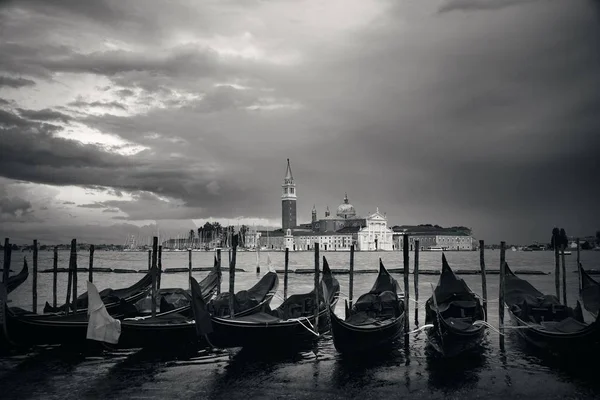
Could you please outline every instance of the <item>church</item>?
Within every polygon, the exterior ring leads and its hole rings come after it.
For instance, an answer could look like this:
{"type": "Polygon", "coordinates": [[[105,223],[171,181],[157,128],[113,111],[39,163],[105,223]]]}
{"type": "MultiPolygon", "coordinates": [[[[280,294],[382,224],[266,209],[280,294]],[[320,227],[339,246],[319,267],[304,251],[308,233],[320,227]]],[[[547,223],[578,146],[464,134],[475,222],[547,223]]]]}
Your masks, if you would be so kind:
{"type": "Polygon", "coordinates": [[[395,247],[392,229],[388,228],[386,215],[378,211],[363,218],[357,214],[346,193],[342,202],[337,208],[335,216],[331,214],[328,206],[325,211],[323,218],[318,218],[316,208],[313,204],[311,223],[298,225],[296,210],[297,194],[296,185],[292,173],[289,158],[283,182],[281,198],[282,204],[282,229],[271,231],[264,231],[256,232],[254,238],[249,238],[248,242],[259,243],[260,247],[266,249],[283,249],[287,248],[291,251],[313,250],[315,243],[319,243],[320,249],[327,251],[349,251],[352,244],[357,251],[393,251],[395,247]]]}

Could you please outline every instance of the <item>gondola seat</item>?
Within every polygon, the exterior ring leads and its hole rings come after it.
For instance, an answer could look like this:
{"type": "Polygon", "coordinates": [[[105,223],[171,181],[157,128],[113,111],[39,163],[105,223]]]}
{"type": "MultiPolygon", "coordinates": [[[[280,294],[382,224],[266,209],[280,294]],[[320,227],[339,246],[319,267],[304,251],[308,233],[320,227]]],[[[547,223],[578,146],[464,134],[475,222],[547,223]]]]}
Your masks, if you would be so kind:
{"type": "Polygon", "coordinates": [[[464,318],[457,318],[451,317],[449,318],[445,318],[449,325],[459,330],[468,330],[472,328],[473,322],[473,318],[468,317],[464,318]]]}

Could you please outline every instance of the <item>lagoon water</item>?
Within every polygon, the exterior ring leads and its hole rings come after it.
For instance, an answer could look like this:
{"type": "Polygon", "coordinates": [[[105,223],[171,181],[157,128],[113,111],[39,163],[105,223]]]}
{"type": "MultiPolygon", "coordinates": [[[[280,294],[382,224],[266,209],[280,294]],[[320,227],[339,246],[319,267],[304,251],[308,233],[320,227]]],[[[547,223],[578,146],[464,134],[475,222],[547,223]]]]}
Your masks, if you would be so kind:
{"type": "MultiPolygon", "coordinates": [[[[383,358],[346,360],[337,353],[330,338],[324,337],[313,352],[278,357],[267,350],[262,356],[238,350],[168,354],[145,351],[106,351],[101,354],[78,354],[56,347],[37,348],[26,354],[0,358],[0,391],[2,399],[165,398],[193,399],[242,398],[324,398],[328,399],[400,397],[423,398],[537,398],[552,399],[600,397],[600,385],[596,365],[588,360],[565,359],[538,353],[527,346],[514,331],[507,330],[504,350],[500,350],[498,333],[488,329],[482,352],[452,360],[439,359],[429,351],[424,331],[411,334],[407,345],[383,358]]],[[[550,275],[522,275],[544,293],[554,294],[554,252],[506,252],[506,259],[513,270],[543,270],[550,275]]],[[[133,269],[147,269],[147,253],[95,252],[94,267],[133,269]]],[[[261,274],[256,274],[256,252],[239,252],[236,265],[247,272],[236,273],[235,291],[251,287],[266,270],[266,252],[261,253],[261,274]]],[[[387,268],[402,268],[402,252],[356,252],[355,269],[377,269],[380,256],[387,268]]],[[[95,273],[94,282],[99,289],[127,287],[140,278],[142,274],[95,273]]],[[[479,269],[479,252],[446,252],[447,260],[454,269],[479,269]]],[[[487,275],[489,324],[498,327],[498,275],[487,275]]],[[[424,304],[438,280],[437,276],[419,275],[419,327],[424,323],[424,304]]],[[[573,305],[577,299],[576,253],[566,257],[568,304],[573,305]]],[[[31,277],[9,296],[10,304],[31,310],[31,277]]],[[[42,310],[45,301],[52,301],[52,274],[40,273],[38,277],[38,311],[42,310]]],[[[289,295],[312,290],[313,274],[293,274],[289,275],[289,295]]],[[[163,252],[163,268],[188,267],[188,252],[163,252]]],[[[313,252],[291,252],[289,270],[313,267],[313,252]]],[[[349,268],[349,252],[322,252],[332,268],[349,268]]],[[[441,252],[421,252],[419,269],[440,269],[441,252]]],[[[355,275],[354,293],[356,297],[371,288],[376,274],[355,275]]],[[[162,287],[188,287],[187,273],[162,275],[162,287]]],[[[583,251],[581,261],[585,269],[599,269],[600,252],[583,251]]],[[[193,252],[193,267],[212,267],[213,252],[193,252]]],[[[343,301],[348,294],[348,275],[337,275],[343,295],[336,309],[338,316],[343,314],[343,301]]],[[[27,257],[31,271],[31,252],[13,252],[12,270],[20,270],[23,257],[27,257]]],[[[499,251],[486,250],[487,269],[499,269],[499,251]]],[[[67,273],[59,274],[58,289],[59,304],[65,301],[67,273]]],[[[464,275],[464,279],[476,293],[481,294],[480,275],[464,275]]],[[[39,253],[39,270],[52,267],[52,251],[39,253]]],[[[283,269],[284,252],[268,252],[274,268],[283,269]]],[[[78,273],[78,293],[86,290],[87,273],[78,273]]],[[[68,267],[69,252],[59,252],[59,267],[68,267]]],[[[79,252],[78,267],[88,267],[88,252],[79,252]]],[[[410,301],[410,328],[415,329],[415,303],[410,301]]],[[[228,290],[229,277],[224,267],[222,290],[228,290]]],[[[414,299],[414,276],[410,274],[410,297],[414,299]]],[[[280,274],[279,295],[283,295],[283,276],[280,274]]],[[[207,272],[193,272],[199,281],[207,272]]],[[[275,307],[282,302],[277,296],[271,303],[275,307]]],[[[223,266],[227,265],[227,253],[223,252],[223,266]]],[[[403,276],[395,274],[402,288],[403,276]]],[[[414,253],[410,254],[410,263],[412,271],[414,253]]]]}

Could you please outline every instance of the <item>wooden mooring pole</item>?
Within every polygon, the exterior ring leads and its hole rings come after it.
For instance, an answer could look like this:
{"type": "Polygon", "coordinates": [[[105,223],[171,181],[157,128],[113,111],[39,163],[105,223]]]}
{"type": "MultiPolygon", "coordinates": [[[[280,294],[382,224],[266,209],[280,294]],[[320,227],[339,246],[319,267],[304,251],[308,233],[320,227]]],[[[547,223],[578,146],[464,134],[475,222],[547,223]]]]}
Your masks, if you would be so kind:
{"type": "Polygon", "coordinates": [[[90,283],[93,283],[93,264],[94,254],[95,248],[93,244],[91,245],[90,245],[89,264],[89,270],[88,279],[90,283]]]}
{"type": "Polygon", "coordinates": [[[314,326],[316,332],[319,332],[319,324],[318,326],[319,318],[319,280],[320,270],[319,243],[315,241],[314,260],[314,267],[315,271],[314,276],[315,305],[314,314],[315,321],[314,326]]]}
{"type": "Polygon", "coordinates": [[[77,288],[78,282],[77,269],[78,265],[77,260],[77,243],[76,239],[72,239],[72,245],[73,269],[73,308],[74,312],[77,312],[77,298],[78,292],[77,288]]]}
{"type": "Polygon", "coordinates": [[[409,291],[409,237],[406,233],[403,237],[403,261],[404,269],[403,273],[404,279],[404,298],[405,316],[406,316],[404,320],[405,324],[405,334],[408,335],[409,325],[409,317],[408,319],[410,305],[409,304],[409,298],[410,300],[409,291]]]}
{"type": "Polygon", "coordinates": [[[148,271],[151,271],[152,265],[152,250],[148,250],[148,271]]]}
{"type": "Polygon", "coordinates": [[[567,298],[566,277],[566,272],[565,251],[565,246],[563,243],[561,246],[561,253],[562,273],[563,299],[563,303],[566,307],[567,305],[567,298]]]}
{"type": "Polygon", "coordinates": [[[353,297],[354,275],[354,250],[355,252],[354,244],[352,244],[350,248],[350,261],[349,282],[349,295],[348,293],[349,298],[348,303],[349,301],[349,309],[352,309],[353,297]]]}
{"type": "Polygon", "coordinates": [[[505,243],[503,240],[500,245],[500,264],[499,287],[499,302],[498,306],[499,310],[499,325],[502,339],[504,332],[504,324],[505,306],[504,302],[505,288],[505,276],[506,272],[505,267],[505,243]]]}
{"type": "Polygon", "coordinates": [[[289,248],[286,247],[285,252],[284,273],[284,301],[287,300],[288,285],[289,261],[289,248]]]}
{"type": "Polygon", "coordinates": [[[158,273],[157,285],[157,289],[160,290],[161,286],[162,270],[162,245],[159,245],[158,248],[158,273]]]}
{"type": "Polygon", "coordinates": [[[229,267],[229,314],[231,319],[235,318],[234,301],[235,293],[234,289],[235,283],[235,274],[236,254],[237,240],[237,235],[233,235],[233,245],[231,250],[230,248],[231,259],[229,267]]]}
{"type": "Polygon", "coordinates": [[[559,246],[558,244],[559,238],[558,234],[553,236],[553,241],[555,260],[555,285],[556,295],[557,299],[560,299],[560,271],[559,250],[559,246]]]}
{"type": "Polygon", "coordinates": [[[37,312],[37,284],[38,262],[38,241],[34,239],[33,244],[33,264],[32,287],[32,311],[35,315],[37,312]]]}
{"type": "Polygon", "coordinates": [[[68,280],[67,284],[66,305],[67,309],[64,311],[68,314],[70,310],[70,304],[72,291],[72,287],[74,279],[73,275],[75,274],[73,270],[75,262],[76,252],[76,241],[74,238],[71,242],[71,247],[70,252],[68,272],[68,280]]]}
{"type": "Polygon", "coordinates": [[[77,310],[77,302],[78,292],[77,287],[78,283],[77,268],[77,243],[76,239],[72,239],[72,245],[73,269],[73,309],[76,314],[77,310]]]}
{"type": "Polygon", "coordinates": [[[189,287],[191,291],[191,287],[192,269],[192,248],[188,249],[188,277],[189,287]]]}
{"type": "Polygon", "coordinates": [[[217,273],[218,281],[216,293],[218,296],[221,292],[222,279],[221,260],[221,249],[217,249],[216,253],[217,263],[217,273]]]}
{"type": "Polygon", "coordinates": [[[419,302],[418,304],[419,296],[419,259],[420,241],[415,239],[414,244],[415,248],[414,249],[415,254],[414,263],[414,272],[413,270],[414,278],[415,304],[415,325],[419,325],[419,302]]]}
{"type": "Polygon", "coordinates": [[[479,240],[480,260],[480,265],[482,280],[482,295],[483,299],[482,304],[484,312],[484,319],[487,323],[488,318],[488,314],[487,305],[488,301],[487,298],[487,286],[486,277],[485,254],[485,245],[484,240],[479,240]]]}
{"type": "Polygon", "coordinates": [[[58,264],[58,247],[56,246],[54,247],[53,258],[53,307],[57,307],[57,286],[58,264]]]}
{"type": "Polygon", "coordinates": [[[576,242],[577,244],[577,261],[578,281],[578,287],[580,291],[582,288],[581,266],[580,259],[580,240],[578,237],[576,242]]]}
{"type": "Polygon", "coordinates": [[[3,271],[3,280],[2,280],[5,284],[8,280],[10,267],[11,254],[12,246],[10,242],[9,238],[5,238],[4,245],[4,250],[3,271]]]}
{"type": "Polygon", "coordinates": [[[158,253],[158,237],[154,236],[153,238],[152,259],[151,272],[152,278],[151,301],[152,313],[152,317],[156,317],[156,305],[157,307],[156,300],[157,289],[158,269],[157,265],[158,253]]]}

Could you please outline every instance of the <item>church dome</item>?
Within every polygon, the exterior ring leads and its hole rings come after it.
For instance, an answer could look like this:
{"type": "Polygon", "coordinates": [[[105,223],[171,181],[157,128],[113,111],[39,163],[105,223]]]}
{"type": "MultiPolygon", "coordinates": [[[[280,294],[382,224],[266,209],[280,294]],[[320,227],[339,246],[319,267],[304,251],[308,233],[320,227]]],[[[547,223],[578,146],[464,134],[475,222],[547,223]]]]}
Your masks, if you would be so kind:
{"type": "Polygon", "coordinates": [[[350,204],[346,193],[345,195],[344,202],[338,206],[337,211],[337,216],[341,218],[345,218],[345,219],[354,217],[356,216],[356,212],[354,206],[350,204]]]}

